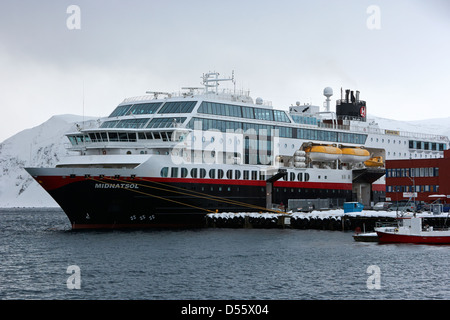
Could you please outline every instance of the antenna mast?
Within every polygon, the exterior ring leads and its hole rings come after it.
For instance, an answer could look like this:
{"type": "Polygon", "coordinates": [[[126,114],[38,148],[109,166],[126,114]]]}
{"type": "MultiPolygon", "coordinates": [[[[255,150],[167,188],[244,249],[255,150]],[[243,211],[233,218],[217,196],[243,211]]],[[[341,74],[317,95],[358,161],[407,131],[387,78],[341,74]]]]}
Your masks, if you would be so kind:
{"type": "Polygon", "coordinates": [[[154,99],[158,99],[158,95],[165,95],[169,98],[171,98],[172,94],[167,92],[151,91],[146,91],[146,94],[153,94],[154,98],[154,99]]]}
{"type": "Polygon", "coordinates": [[[220,79],[219,76],[220,74],[217,72],[211,72],[204,74],[203,74],[202,78],[203,82],[202,83],[205,87],[205,92],[206,94],[210,93],[214,93],[217,94],[218,92],[219,81],[232,81],[235,87],[234,72],[233,70],[232,74],[232,78],[224,78],[220,79]],[[212,90],[208,89],[212,87],[212,90]]]}

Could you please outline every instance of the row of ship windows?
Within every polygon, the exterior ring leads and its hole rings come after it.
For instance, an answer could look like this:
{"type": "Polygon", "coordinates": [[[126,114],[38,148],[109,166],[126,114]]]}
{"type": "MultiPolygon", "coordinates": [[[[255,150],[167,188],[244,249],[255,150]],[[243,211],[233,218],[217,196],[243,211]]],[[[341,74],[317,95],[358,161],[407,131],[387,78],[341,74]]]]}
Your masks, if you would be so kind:
{"type": "MultiPolygon", "coordinates": [[[[199,107],[198,112],[208,114],[234,117],[252,119],[291,123],[290,120],[284,111],[278,110],[227,104],[210,102],[203,101],[199,107]]],[[[110,115],[109,118],[128,115],[157,114],[180,113],[191,113],[198,101],[182,101],[180,102],[166,102],[163,106],[161,102],[155,103],[146,103],[122,105],[118,106],[110,115]]]]}
{"type": "MultiPolygon", "coordinates": [[[[243,131],[250,134],[265,136],[270,136],[273,134],[272,130],[278,130],[279,137],[283,137],[310,140],[318,140],[349,143],[364,144],[366,139],[365,135],[349,133],[335,132],[321,130],[293,128],[274,126],[245,123],[221,120],[193,118],[186,127],[207,130],[215,129],[222,132],[233,131],[243,131]],[[200,126],[194,123],[200,123],[200,126]]],[[[90,133],[89,137],[85,136],[73,136],[69,138],[74,145],[89,139],[94,142],[107,141],[109,136],[109,141],[121,141],[136,142],[136,133],[128,132],[119,133],[119,132],[99,132],[95,133],[90,133]]],[[[146,128],[165,128],[173,126],[175,121],[184,122],[186,118],[163,118],[153,119],[146,128]]],[[[125,126],[115,126],[120,121],[109,121],[102,124],[101,128],[134,128],[135,124],[137,129],[147,122],[137,122],[137,120],[144,120],[148,121],[148,119],[133,119],[129,120],[122,120],[130,123],[125,126]]],[[[153,138],[151,133],[139,133],[139,139],[159,139],[153,138]]],[[[159,135],[159,133],[152,133],[154,134],[159,135]]]]}
{"type": "MultiPolygon", "coordinates": [[[[410,140],[408,141],[408,145],[410,149],[428,150],[435,151],[443,151],[447,148],[445,143],[440,143],[421,141],[410,140]]],[[[390,143],[394,144],[398,143],[398,146],[402,144],[402,140],[388,139],[386,139],[387,143],[390,144],[390,143]]],[[[371,142],[375,142],[373,141],[379,142],[380,138],[371,138],[371,142]]],[[[385,143],[385,138],[381,138],[381,143],[385,143]]],[[[404,139],[403,144],[406,145],[406,139],[405,141],[404,139]]]]}
{"type": "Polygon", "coordinates": [[[133,128],[137,129],[146,128],[163,128],[176,127],[181,124],[186,120],[186,117],[172,117],[168,118],[154,118],[149,122],[150,118],[129,119],[123,120],[117,120],[107,121],[103,122],[100,128],[133,128]]]}
{"type": "Polygon", "coordinates": [[[180,102],[166,102],[161,108],[162,102],[148,103],[132,104],[124,105],[120,105],[111,113],[109,117],[118,117],[128,115],[154,114],[157,113],[161,114],[170,113],[191,113],[197,102],[198,101],[182,101],[180,102]]]}
{"type": "Polygon", "coordinates": [[[311,116],[307,116],[291,115],[292,119],[297,123],[302,124],[317,125],[318,123],[318,122],[317,118],[311,116]]]}
{"type": "MultiPolygon", "coordinates": [[[[441,156],[440,155],[424,154],[418,153],[420,154],[414,153],[414,158],[441,158],[441,156]]],[[[410,155],[410,158],[412,158],[412,152],[410,155]]]]}
{"type": "Polygon", "coordinates": [[[409,140],[409,147],[410,149],[429,150],[436,151],[436,150],[440,151],[444,151],[446,148],[446,144],[444,143],[437,143],[431,142],[419,141],[409,140]]]}
{"type": "MultiPolygon", "coordinates": [[[[293,193],[297,192],[298,193],[309,193],[311,190],[315,194],[319,193],[320,194],[336,193],[339,194],[349,194],[353,191],[349,190],[337,189],[319,189],[297,188],[288,188],[274,187],[273,190],[276,193],[286,193],[288,192],[293,193]]],[[[239,186],[200,186],[193,184],[189,189],[196,191],[221,191],[236,192],[240,192],[241,190],[239,186]]],[[[264,195],[266,192],[266,188],[261,186],[260,191],[264,195]]],[[[207,203],[206,206],[211,206],[214,204],[207,203]]],[[[227,207],[227,203],[222,205],[227,207]]],[[[233,204],[229,204],[228,206],[234,206],[233,204]]],[[[378,193],[375,190],[374,193],[378,193]]]]}
{"type": "Polygon", "coordinates": [[[102,132],[90,133],[86,135],[67,136],[72,145],[83,145],[84,143],[97,142],[135,142],[137,141],[136,137],[138,136],[140,140],[149,139],[160,139],[164,141],[170,141],[172,137],[172,132],[161,132],[155,131],[151,132],[140,132],[137,134],[133,132],[102,132]]]}
{"type": "MultiPolygon", "coordinates": [[[[371,138],[371,142],[379,142],[381,139],[381,143],[385,143],[385,139],[384,138],[378,139],[380,138],[371,138]]],[[[387,144],[388,143],[391,143],[391,139],[386,139],[387,144]]],[[[393,139],[392,138],[392,143],[395,144],[397,140],[393,139]]],[[[402,142],[403,141],[399,140],[398,141],[399,146],[402,142]]],[[[406,145],[406,140],[404,140],[403,143],[406,145]]]]}
{"type": "MultiPolygon", "coordinates": [[[[151,131],[147,132],[92,132],[87,135],[79,135],[67,136],[72,145],[84,145],[85,143],[98,142],[137,142],[137,138],[140,140],[153,140],[172,141],[173,132],[169,131],[168,132],[162,131],[151,131]]],[[[249,142],[251,142],[248,147],[256,148],[266,150],[272,150],[272,140],[264,139],[255,140],[250,138],[249,142]]],[[[282,144],[278,143],[278,147],[288,148],[288,143],[282,144]]],[[[180,135],[177,139],[182,142],[185,138],[185,135],[180,135]]],[[[215,136],[210,138],[212,144],[215,140],[215,136]]],[[[224,139],[220,138],[219,143],[224,144],[224,139]]],[[[228,144],[232,144],[233,140],[228,138],[228,144]]],[[[291,149],[295,149],[295,144],[290,144],[291,149]]],[[[206,138],[203,135],[202,142],[206,143],[206,138]]],[[[192,140],[196,141],[197,136],[193,136],[192,140]]],[[[235,143],[239,144],[241,140],[237,139],[235,143]]]]}
{"type": "Polygon", "coordinates": [[[389,185],[387,186],[386,187],[386,192],[439,192],[439,185],[414,185],[416,186],[409,185],[395,186],[389,185]]]}
{"type": "Polygon", "coordinates": [[[386,176],[387,178],[392,177],[435,177],[439,176],[439,168],[437,167],[422,167],[418,168],[400,168],[386,169],[386,176]]]}
{"type": "MultiPolygon", "coordinates": [[[[440,158],[440,155],[438,154],[432,154],[412,153],[408,153],[410,159],[414,157],[415,158],[440,158]]],[[[392,154],[395,158],[396,156],[401,157],[407,157],[407,153],[405,151],[403,154],[400,152],[392,152],[392,154]]],[[[390,150],[387,154],[389,157],[391,154],[390,150]]]]}
{"type": "Polygon", "coordinates": [[[238,122],[223,120],[196,118],[192,118],[187,125],[187,128],[203,130],[217,130],[221,132],[234,131],[258,135],[272,136],[278,130],[278,136],[287,138],[311,140],[316,140],[347,143],[365,144],[367,136],[368,135],[360,134],[311,129],[293,128],[289,127],[266,125],[257,124],[242,122],[238,122]]]}
{"type": "Polygon", "coordinates": [[[208,102],[202,102],[197,112],[201,113],[226,116],[242,118],[262,120],[281,122],[291,122],[284,111],[278,110],[251,107],[218,103],[208,102]]]}
{"type": "MultiPolygon", "coordinates": [[[[221,179],[233,179],[240,180],[238,179],[249,180],[261,180],[265,181],[267,177],[263,172],[255,170],[235,170],[231,169],[227,170],[217,169],[211,169],[208,171],[203,168],[193,168],[189,170],[183,167],[182,168],[176,167],[163,167],[160,173],[161,177],[182,178],[198,178],[221,179]]],[[[306,173],[301,172],[297,174],[291,172],[284,180],[290,179],[290,181],[309,181],[310,175],[306,173]]]]}

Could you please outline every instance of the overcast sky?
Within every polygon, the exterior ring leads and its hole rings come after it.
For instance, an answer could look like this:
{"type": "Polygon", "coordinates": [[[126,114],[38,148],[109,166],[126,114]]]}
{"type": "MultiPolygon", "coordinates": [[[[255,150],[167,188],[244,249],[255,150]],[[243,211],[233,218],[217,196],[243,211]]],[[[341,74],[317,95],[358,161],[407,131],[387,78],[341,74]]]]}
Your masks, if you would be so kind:
{"type": "Polygon", "coordinates": [[[380,1],[350,0],[330,1],[277,0],[177,1],[111,0],[69,1],[1,0],[0,8],[0,142],[21,130],[35,126],[58,114],[83,114],[83,96],[85,116],[108,116],[125,97],[143,95],[148,90],[177,91],[184,86],[199,86],[202,73],[216,71],[227,77],[234,70],[238,88],[249,90],[252,98],[261,97],[272,102],[274,107],[286,110],[297,101],[323,106],[323,89],[329,85],[334,91],[333,100],[340,98],[340,87],[359,90],[361,99],[366,100],[369,114],[400,120],[420,120],[450,116],[448,97],[450,86],[450,2],[445,0],[412,0],[380,1]],[[78,5],[81,14],[67,10],[70,5],[78,5]]]}

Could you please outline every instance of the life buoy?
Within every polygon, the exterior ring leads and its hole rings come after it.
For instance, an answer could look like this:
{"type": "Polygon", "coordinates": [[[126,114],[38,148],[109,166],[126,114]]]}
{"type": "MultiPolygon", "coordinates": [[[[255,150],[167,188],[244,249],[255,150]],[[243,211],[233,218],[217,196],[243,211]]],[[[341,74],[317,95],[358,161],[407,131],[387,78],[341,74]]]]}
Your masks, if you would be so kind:
{"type": "Polygon", "coordinates": [[[104,150],[102,151],[103,155],[106,155],[106,150],[104,150]]]}

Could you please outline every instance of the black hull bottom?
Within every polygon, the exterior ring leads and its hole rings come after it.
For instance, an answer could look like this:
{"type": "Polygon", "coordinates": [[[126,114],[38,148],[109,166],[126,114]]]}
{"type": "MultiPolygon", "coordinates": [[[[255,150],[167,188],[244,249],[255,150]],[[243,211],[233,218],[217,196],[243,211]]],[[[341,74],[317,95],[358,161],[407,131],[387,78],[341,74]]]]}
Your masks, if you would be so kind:
{"type": "MultiPolygon", "coordinates": [[[[41,176],[36,178],[52,197],[57,201],[68,217],[73,229],[113,229],[136,228],[197,228],[206,226],[206,214],[217,212],[261,212],[266,211],[266,196],[265,181],[250,181],[246,184],[231,180],[214,180],[190,181],[180,179],[173,181],[167,179],[145,178],[147,179],[131,178],[120,180],[111,178],[69,177],[45,177],[41,176]]],[[[273,203],[283,203],[287,205],[289,199],[331,198],[330,194],[341,201],[350,201],[352,197],[351,190],[346,189],[300,188],[278,186],[274,186],[273,203]]]]}

